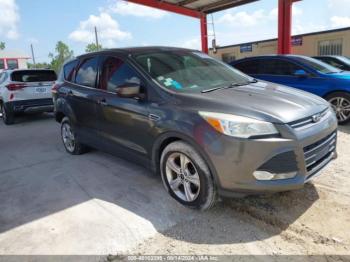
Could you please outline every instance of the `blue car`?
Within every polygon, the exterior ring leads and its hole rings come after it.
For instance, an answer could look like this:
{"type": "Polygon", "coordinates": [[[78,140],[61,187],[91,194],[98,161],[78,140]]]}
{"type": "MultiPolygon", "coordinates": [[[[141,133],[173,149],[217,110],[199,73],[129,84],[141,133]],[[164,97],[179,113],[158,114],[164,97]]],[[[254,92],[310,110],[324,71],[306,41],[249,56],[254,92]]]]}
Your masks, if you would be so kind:
{"type": "Polygon", "coordinates": [[[339,124],[344,124],[350,121],[350,72],[343,71],[320,61],[306,56],[290,55],[269,55],[265,56],[251,57],[238,60],[230,63],[235,68],[255,78],[292,87],[307,91],[322,97],[331,103],[337,115],[339,124]]]}

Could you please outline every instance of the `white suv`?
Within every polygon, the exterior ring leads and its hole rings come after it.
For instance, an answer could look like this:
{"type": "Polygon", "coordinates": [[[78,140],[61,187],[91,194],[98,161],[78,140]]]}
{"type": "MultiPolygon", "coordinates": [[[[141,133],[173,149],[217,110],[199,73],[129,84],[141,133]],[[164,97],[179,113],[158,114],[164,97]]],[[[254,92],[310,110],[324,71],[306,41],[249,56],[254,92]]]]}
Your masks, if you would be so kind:
{"type": "Polygon", "coordinates": [[[16,113],[31,113],[48,112],[53,111],[53,103],[51,93],[51,88],[57,78],[56,73],[52,70],[32,69],[34,70],[6,70],[0,73],[0,115],[2,115],[3,120],[6,125],[14,124],[14,118],[16,113]]]}

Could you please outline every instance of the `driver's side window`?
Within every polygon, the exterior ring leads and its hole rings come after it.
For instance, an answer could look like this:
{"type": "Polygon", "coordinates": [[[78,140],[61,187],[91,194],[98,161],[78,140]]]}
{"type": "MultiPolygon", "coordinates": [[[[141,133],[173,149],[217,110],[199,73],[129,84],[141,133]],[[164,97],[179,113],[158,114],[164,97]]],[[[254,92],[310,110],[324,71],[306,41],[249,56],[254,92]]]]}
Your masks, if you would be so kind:
{"type": "Polygon", "coordinates": [[[100,89],[115,93],[120,86],[128,83],[133,84],[140,84],[140,78],[137,72],[130,66],[120,59],[115,57],[104,57],[102,64],[102,68],[100,82],[100,89]]]}

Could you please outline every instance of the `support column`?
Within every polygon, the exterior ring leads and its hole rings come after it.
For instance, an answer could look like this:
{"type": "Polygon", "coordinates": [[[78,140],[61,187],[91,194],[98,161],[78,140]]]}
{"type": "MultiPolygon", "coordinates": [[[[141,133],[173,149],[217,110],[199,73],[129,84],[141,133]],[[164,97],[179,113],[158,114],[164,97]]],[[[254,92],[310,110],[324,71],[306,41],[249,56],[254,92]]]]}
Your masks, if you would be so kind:
{"type": "Polygon", "coordinates": [[[291,33],[292,27],[291,29],[292,21],[292,5],[294,1],[295,0],[279,0],[278,13],[278,54],[290,54],[291,52],[291,33]]]}
{"type": "Polygon", "coordinates": [[[202,52],[209,54],[208,53],[208,39],[207,22],[207,15],[203,13],[200,19],[201,31],[201,36],[202,52]]]}

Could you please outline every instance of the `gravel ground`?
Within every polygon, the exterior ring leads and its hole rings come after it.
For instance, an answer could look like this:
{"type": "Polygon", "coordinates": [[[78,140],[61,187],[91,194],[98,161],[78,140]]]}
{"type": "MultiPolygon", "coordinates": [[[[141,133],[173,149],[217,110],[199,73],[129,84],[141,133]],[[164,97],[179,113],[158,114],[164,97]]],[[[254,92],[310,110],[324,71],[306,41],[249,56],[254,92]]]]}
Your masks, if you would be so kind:
{"type": "Polygon", "coordinates": [[[192,220],[187,220],[149,239],[127,253],[135,255],[203,255],[261,254],[276,255],[280,254],[289,255],[325,255],[350,255],[350,160],[350,126],[339,127],[338,151],[339,155],[338,159],[334,161],[324,170],[322,175],[316,178],[301,190],[260,197],[251,197],[240,199],[223,200],[212,210],[196,214],[192,220]]]}

